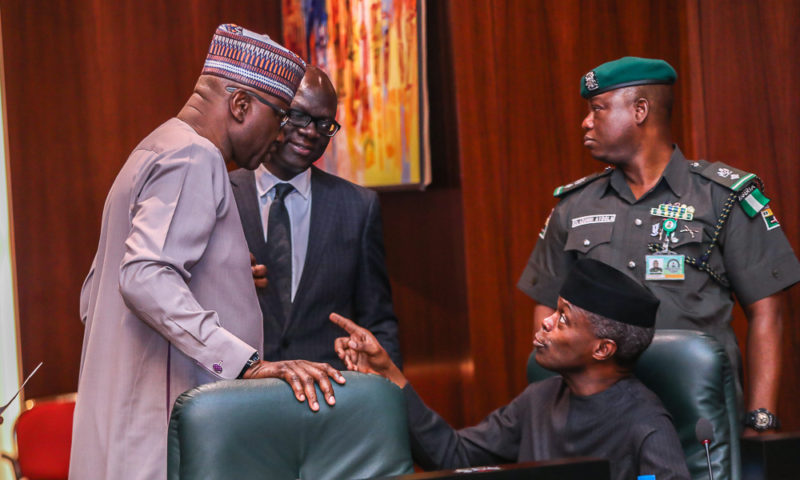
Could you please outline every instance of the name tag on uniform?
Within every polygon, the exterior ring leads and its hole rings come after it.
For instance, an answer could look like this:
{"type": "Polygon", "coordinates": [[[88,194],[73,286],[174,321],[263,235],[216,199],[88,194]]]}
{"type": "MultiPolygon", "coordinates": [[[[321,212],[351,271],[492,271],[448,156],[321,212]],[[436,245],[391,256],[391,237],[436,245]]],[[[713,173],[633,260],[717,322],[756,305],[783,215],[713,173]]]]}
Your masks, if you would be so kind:
{"type": "Polygon", "coordinates": [[[669,280],[685,280],[685,255],[646,255],[646,280],[662,281],[669,280]]]}
{"type": "Polygon", "coordinates": [[[615,223],[616,214],[599,214],[597,215],[592,215],[574,218],[571,219],[571,226],[573,229],[580,226],[589,224],[604,223],[615,223]]]}

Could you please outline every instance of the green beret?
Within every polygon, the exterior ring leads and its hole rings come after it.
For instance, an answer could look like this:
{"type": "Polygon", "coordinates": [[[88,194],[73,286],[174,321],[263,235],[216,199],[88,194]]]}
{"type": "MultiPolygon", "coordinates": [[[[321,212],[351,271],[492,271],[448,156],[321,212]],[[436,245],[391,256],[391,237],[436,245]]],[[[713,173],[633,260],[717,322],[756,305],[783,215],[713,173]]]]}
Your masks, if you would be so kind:
{"type": "Polygon", "coordinates": [[[581,96],[587,99],[599,94],[616,89],[630,86],[650,84],[673,84],[677,78],[677,74],[673,67],[664,60],[635,57],[625,57],[602,64],[583,76],[581,80],[581,96]]]}

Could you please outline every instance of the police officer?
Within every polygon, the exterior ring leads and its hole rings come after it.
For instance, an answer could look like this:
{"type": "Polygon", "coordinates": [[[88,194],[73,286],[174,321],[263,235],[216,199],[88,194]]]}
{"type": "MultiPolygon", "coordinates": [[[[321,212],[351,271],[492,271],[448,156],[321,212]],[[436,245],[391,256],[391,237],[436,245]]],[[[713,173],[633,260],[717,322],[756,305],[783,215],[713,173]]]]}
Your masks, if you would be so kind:
{"type": "Polygon", "coordinates": [[[560,199],[546,222],[517,287],[535,300],[535,327],[556,308],[557,293],[567,272],[578,259],[589,256],[613,266],[649,287],[661,302],[655,327],[702,330],[714,336],[724,346],[735,370],[741,372],[741,358],[731,324],[734,293],[743,307],[749,321],[748,338],[748,399],[745,425],[760,433],[778,427],[776,412],[781,361],[781,292],[800,280],[800,265],[778,222],[757,176],[718,162],[688,161],[672,141],[670,122],[676,71],[664,60],[626,57],[600,65],[581,78],[581,95],[588,100],[589,112],[582,123],[584,144],[593,157],[611,166],[602,171],[557,188],[553,194],[560,199]]]}

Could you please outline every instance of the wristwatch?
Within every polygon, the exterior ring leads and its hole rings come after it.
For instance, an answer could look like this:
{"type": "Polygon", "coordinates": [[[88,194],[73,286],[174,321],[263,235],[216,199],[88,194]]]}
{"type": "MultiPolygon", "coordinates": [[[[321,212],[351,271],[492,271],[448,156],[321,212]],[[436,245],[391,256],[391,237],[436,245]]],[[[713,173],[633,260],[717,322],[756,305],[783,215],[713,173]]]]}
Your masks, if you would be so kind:
{"type": "Polygon", "coordinates": [[[747,413],[744,425],[758,432],[763,432],[772,429],[776,429],[780,427],[780,422],[776,416],[765,408],[761,408],[747,413]]]}
{"type": "Polygon", "coordinates": [[[241,372],[237,378],[242,379],[247,370],[260,360],[260,357],[258,352],[256,351],[245,364],[241,372]]]}

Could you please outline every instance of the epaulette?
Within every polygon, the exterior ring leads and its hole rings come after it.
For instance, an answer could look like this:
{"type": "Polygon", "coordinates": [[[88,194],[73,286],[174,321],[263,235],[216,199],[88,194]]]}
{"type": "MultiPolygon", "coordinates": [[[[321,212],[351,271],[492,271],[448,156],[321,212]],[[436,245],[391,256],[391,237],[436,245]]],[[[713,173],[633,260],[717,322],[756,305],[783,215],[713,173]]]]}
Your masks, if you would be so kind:
{"type": "Polygon", "coordinates": [[[735,192],[739,192],[747,185],[752,182],[756,182],[760,185],[760,181],[756,175],[730,166],[721,162],[715,162],[711,163],[701,159],[700,161],[690,162],[690,168],[692,172],[698,174],[735,192]]]}
{"type": "Polygon", "coordinates": [[[613,171],[613,167],[606,167],[603,171],[597,172],[581,178],[573,182],[558,187],[554,190],[553,195],[555,197],[560,197],[583,186],[587,185],[593,181],[604,176],[608,175],[613,171]]]}
{"type": "Polygon", "coordinates": [[[753,217],[759,213],[770,201],[763,193],[763,183],[756,175],[730,166],[721,162],[708,162],[704,160],[690,162],[690,171],[714,182],[736,193],[740,204],[748,216],[753,217]]]}

